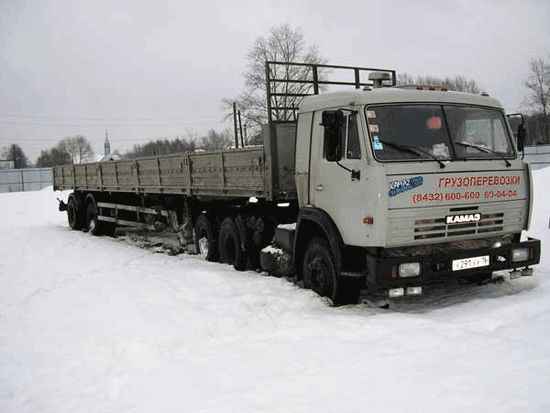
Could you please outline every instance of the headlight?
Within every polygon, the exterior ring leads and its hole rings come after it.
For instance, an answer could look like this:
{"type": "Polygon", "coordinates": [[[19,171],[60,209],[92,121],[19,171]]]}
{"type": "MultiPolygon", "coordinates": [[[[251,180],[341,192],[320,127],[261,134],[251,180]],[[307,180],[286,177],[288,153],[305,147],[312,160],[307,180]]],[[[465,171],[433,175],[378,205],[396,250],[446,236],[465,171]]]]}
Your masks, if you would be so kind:
{"type": "Polygon", "coordinates": [[[413,262],[411,263],[403,263],[399,265],[398,269],[398,273],[399,277],[405,278],[408,277],[414,277],[420,275],[420,271],[421,267],[419,262],[413,262]]]}
{"type": "Polygon", "coordinates": [[[529,249],[527,248],[519,248],[517,249],[513,249],[512,252],[512,262],[519,262],[528,260],[529,256],[529,249]]]}

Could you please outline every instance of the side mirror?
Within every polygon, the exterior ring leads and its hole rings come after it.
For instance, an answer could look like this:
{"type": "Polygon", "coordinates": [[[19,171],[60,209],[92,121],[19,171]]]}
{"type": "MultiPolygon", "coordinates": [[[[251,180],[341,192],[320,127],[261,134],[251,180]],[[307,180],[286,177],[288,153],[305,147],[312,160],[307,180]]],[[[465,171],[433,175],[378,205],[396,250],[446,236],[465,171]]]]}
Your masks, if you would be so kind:
{"type": "Polygon", "coordinates": [[[522,123],[518,125],[517,134],[517,146],[519,151],[523,152],[524,150],[525,141],[527,136],[527,131],[524,124],[522,123]]]}
{"type": "Polygon", "coordinates": [[[322,113],[322,120],[321,125],[325,127],[324,141],[325,156],[328,161],[333,162],[339,162],[342,158],[342,129],[344,125],[345,117],[341,110],[327,110],[322,113]]]}
{"type": "Polygon", "coordinates": [[[327,110],[322,113],[322,120],[321,125],[327,128],[340,128],[343,126],[345,117],[342,110],[327,110]]]}
{"type": "Polygon", "coordinates": [[[514,135],[516,139],[518,151],[524,152],[525,141],[527,137],[527,131],[525,127],[525,116],[521,113],[514,113],[506,115],[509,121],[519,118],[519,123],[517,123],[517,131],[514,135]]]}

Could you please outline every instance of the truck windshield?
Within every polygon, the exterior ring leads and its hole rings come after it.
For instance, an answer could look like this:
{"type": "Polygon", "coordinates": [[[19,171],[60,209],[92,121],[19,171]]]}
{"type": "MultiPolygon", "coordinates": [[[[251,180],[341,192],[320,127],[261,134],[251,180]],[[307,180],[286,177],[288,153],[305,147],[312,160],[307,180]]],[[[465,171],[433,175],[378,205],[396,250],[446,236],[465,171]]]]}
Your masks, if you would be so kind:
{"type": "Polygon", "coordinates": [[[503,114],[499,110],[479,107],[443,105],[414,105],[396,105],[370,106],[366,110],[372,148],[376,158],[381,161],[419,160],[488,159],[498,159],[509,158],[515,155],[503,114]],[[404,146],[413,150],[401,150],[404,146]]]}

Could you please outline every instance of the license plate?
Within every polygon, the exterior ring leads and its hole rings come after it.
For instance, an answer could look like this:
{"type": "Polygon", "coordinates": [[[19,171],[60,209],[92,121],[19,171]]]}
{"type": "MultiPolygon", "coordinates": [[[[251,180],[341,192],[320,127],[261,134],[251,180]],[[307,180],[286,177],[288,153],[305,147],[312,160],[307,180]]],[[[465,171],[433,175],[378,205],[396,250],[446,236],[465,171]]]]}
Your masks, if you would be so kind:
{"type": "Polygon", "coordinates": [[[473,257],[455,260],[452,261],[452,270],[457,271],[487,266],[491,265],[490,264],[490,260],[488,255],[484,256],[473,257]]]}

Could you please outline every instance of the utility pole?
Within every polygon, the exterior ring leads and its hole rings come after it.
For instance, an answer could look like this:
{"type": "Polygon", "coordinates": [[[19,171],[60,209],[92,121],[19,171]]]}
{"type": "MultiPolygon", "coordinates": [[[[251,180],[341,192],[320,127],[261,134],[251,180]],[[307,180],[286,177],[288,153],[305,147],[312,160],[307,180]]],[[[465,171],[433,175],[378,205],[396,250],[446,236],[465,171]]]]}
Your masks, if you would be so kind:
{"type": "Polygon", "coordinates": [[[14,169],[18,169],[17,164],[17,163],[16,145],[12,144],[11,153],[12,151],[12,156],[14,167],[14,169]]]}
{"type": "Polygon", "coordinates": [[[234,124],[235,142],[235,148],[238,148],[238,138],[237,119],[237,115],[236,102],[233,102],[233,116],[234,124]]]}

